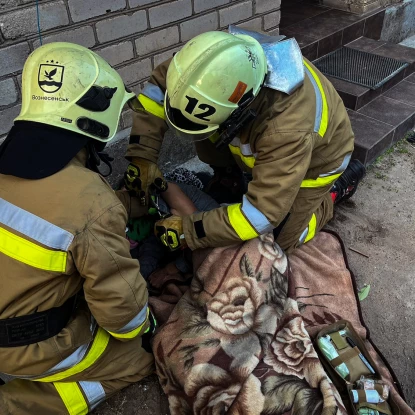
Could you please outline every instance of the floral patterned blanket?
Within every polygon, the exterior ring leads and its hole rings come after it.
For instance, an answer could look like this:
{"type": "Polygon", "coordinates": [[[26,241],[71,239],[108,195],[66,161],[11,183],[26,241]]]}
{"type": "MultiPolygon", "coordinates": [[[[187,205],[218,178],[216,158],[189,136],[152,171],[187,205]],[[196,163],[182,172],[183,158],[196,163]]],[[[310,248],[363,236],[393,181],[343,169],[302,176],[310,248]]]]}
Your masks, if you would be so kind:
{"type": "MultiPolygon", "coordinates": [[[[195,272],[189,289],[178,292],[180,299],[175,307],[171,289],[166,296],[165,308],[159,297],[154,312],[160,311],[165,322],[155,337],[153,345],[158,375],[164,391],[167,395],[172,414],[309,415],[348,414],[337,390],[326,374],[311,341],[309,331],[313,335],[326,325],[342,318],[349,319],[364,338],[366,331],[361,322],[349,272],[338,239],[329,234],[321,233],[290,259],[290,267],[286,256],[274,242],[271,234],[241,245],[195,252],[195,272]],[[323,243],[325,255],[320,252],[323,243]]],[[[415,415],[394,389],[394,393],[402,414],[415,415]]],[[[383,375],[393,383],[391,374],[385,367],[383,375]]],[[[372,347],[371,352],[380,362],[380,358],[372,347]]],[[[173,276],[167,272],[165,279],[171,281],[173,276]]]]}
{"type": "Polygon", "coordinates": [[[339,395],[322,368],[304,324],[296,301],[288,296],[288,259],[273,241],[272,234],[238,246],[212,250],[198,268],[193,278],[190,288],[183,296],[175,308],[168,321],[157,335],[153,347],[156,358],[158,376],[169,401],[171,414],[294,414],[299,415],[322,414],[346,414],[339,395]]]}

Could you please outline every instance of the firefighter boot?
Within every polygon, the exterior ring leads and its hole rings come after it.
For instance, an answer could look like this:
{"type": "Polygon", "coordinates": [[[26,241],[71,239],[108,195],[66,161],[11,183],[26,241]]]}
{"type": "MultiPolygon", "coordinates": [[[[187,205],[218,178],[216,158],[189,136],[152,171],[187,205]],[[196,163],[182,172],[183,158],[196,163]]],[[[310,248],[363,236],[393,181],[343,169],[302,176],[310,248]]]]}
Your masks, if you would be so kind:
{"type": "Polygon", "coordinates": [[[366,173],[366,170],[364,166],[359,160],[355,159],[356,160],[352,160],[346,169],[343,173],[336,181],[333,186],[331,190],[332,198],[334,203],[337,204],[350,198],[353,196],[357,189],[358,183],[362,180],[366,173]]]}

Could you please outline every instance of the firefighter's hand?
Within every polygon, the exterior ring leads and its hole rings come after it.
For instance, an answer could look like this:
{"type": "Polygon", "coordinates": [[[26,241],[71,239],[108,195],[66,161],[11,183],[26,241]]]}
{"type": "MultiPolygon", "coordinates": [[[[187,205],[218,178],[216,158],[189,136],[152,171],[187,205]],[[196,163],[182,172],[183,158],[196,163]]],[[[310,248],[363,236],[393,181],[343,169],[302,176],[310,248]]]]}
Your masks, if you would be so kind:
{"type": "Polygon", "coordinates": [[[157,322],[150,309],[149,314],[149,322],[150,324],[148,328],[145,332],[141,337],[142,343],[141,345],[144,350],[148,353],[153,353],[152,350],[152,338],[157,328],[157,322]]]}
{"type": "Polygon", "coordinates": [[[163,192],[167,190],[167,183],[163,177],[163,176],[156,164],[144,159],[136,158],[130,163],[124,175],[124,180],[126,188],[131,195],[138,197],[142,206],[147,206],[149,202],[149,190],[153,190],[158,193],[163,192]]]}
{"type": "Polygon", "coordinates": [[[172,215],[166,218],[160,220],[155,223],[154,229],[156,237],[160,240],[162,244],[169,248],[170,251],[174,251],[183,248],[188,247],[184,239],[182,217],[172,215]]]}

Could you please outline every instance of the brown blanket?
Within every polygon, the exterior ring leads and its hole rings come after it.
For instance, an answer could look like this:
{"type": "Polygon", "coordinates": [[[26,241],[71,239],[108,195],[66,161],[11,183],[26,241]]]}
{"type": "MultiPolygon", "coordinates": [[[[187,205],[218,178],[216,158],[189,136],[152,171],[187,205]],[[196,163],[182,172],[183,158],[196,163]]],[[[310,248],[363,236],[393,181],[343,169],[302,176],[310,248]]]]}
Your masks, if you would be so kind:
{"type": "Polygon", "coordinates": [[[291,275],[289,286],[289,296],[297,300],[307,332],[313,337],[327,325],[341,319],[349,320],[362,339],[366,339],[366,347],[377,365],[383,379],[392,386],[391,390],[392,398],[399,407],[399,415],[415,415],[414,411],[404,402],[402,390],[392,370],[370,339],[369,331],[364,322],[357,296],[357,290],[354,278],[349,268],[343,244],[339,236],[329,232],[320,232],[313,240],[295,251],[290,257],[291,275]]]}
{"type": "MultiPolygon", "coordinates": [[[[269,235],[237,246],[197,252],[195,256],[195,272],[189,289],[184,288],[189,276],[182,276],[170,267],[152,276],[152,282],[162,290],[162,296],[150,301],[157,318],[165,323],[155,337],[153,348],[155,354],[158,374],[163,388],[168,397],[172,414],[279,414],[283,415],[336,414],[348,414],[339,394],[324,371],[310,338],[323,327],[341,318],[350,320],[364,339],[367,333],[362,323],[352,281],[339,240],[328,233],[320,233],[314,240],[295,252],[290,258],[290,268],[287,259],[269,235]]],[[[393,394],[402,414],[414,415],[394,387],[393,394]]],[[[393,386],[393,378],[370,343],[369,350],[384,369],[382,374],[393,386]]]]}

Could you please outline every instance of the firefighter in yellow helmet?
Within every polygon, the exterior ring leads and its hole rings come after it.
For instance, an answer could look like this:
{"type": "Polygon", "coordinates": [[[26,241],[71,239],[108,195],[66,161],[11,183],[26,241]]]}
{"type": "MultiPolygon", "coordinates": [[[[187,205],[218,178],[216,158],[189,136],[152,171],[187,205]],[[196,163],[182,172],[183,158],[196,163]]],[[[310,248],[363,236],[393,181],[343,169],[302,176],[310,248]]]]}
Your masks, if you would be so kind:
{"type": "Polygon", "coordinates": [[[220,202],[234,202],[209,212],[201,212],[182,218],[174,216],[156,223],[156,231],[162,241],[173,249],[187,245],[192,249],[223,246],[254,238],[261,234],[273,231],[277,242],[288,251],[310,240],[332,217],[333,203],[351,197],[364,173],[364,168],[357,160],[349,163],[354,147],[354,137],[348,116],[342,101],[332,85],[302,54],[294,39],[285,40],[231,27],[230,33],[210,32],[198,36],[191,40],[172,58],[155,69],[148,83],[138,98],[141,110],[135,114],[127,157],[132,162],[126,173],[126,183],[130,190],[141,195],[145,201],[148,186],[156,179],[161,180],[161,174],[156,165],[163,136],[169,125],[177,135],[194,140],[199,158],[214,167],[215,175],[209,189],[224,189],[227,197],[220,202]],[[253,175],[245,194],[234,190],[240,189],[236,164],[241,169],[253,175]]]}
{"type": "Polygon", "coordinates": [[[0,411],[1,415],[64,414],[79,415],[87,413],[113,393],[153,372],[153,359],[148,342],[155,323],[148,308],[146,284],[141,275],[138,262],[131,258],[125,234],[127,213],[139,213],[143,209],[126,193],[120,193],[120,199],[97,171],[110,161],[102,152],[103,148],[115,135],[122,107],[128,102],[134,105],[135,95],[126,90],[121,78],[104,60],[84,47],[67,43],[51,43],[36,50],[28,58],[24,67],[22,82],[22,109],[5,141],[0,147],[0,381],[0,411]]]}

